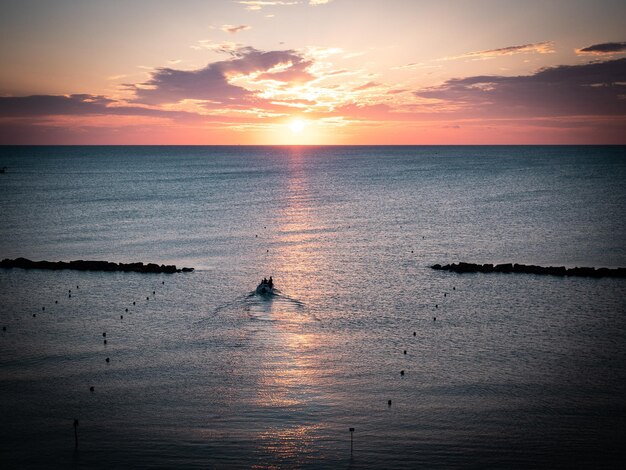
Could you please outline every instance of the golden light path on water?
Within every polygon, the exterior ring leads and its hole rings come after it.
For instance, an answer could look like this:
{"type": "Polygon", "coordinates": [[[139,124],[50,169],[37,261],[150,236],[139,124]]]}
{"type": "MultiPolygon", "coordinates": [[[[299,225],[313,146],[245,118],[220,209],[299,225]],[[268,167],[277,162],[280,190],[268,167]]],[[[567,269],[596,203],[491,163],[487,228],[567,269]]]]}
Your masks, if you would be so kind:
{"type": "MultiPolygon", "coordinates": [[[[279,296],[275,298],[268,298],[262,305],[271,321],[272,332],[263,338],[269,343],[261,349],[265,355],[259,361],[261,369],[255,404],[259,407],[283,410],[295,410],[307,412],[321,397],[319,392],[322,366],[319,360],[320,339],[318,331],[307,328],[307,324],[316,320],[304,312],[301,304],[279,296]]],[[[306,293],[315,289],[314,271],[319,269],[319,259],[315,259],[315,252],[312,248],[310,231],[315,225],[314,213],[308,202],[311,196],[305,173],[301,170],[302,160],[296,147],[289,158],[289,177],[287,189],[286,204],[279,209],[278,240],[281,252],[276,256],[279,261],[276,271],[290,274],[281,285],[295,299],[306,298],[306,293]]],[[[313,420],[304,423],[293,421],[276,425],[259,433],[257,437],[261,452],[267,452],[279,459],[296,457],[300,454],[312,452],[315,444],[315,434],[327,425],[313,420]]],[[[293,132],[301,132],[303,125],[296,130],[292,125],[293,132]]]]}

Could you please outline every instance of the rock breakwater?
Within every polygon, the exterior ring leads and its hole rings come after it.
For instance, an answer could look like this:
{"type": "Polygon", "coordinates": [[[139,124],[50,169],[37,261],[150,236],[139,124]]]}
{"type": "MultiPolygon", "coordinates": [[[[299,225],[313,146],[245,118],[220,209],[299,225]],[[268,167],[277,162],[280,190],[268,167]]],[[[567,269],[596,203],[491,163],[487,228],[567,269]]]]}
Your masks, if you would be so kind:
{"type": "Polygon", "coordinates": [[[562,266],[558,267],[545,267],[533,265],[514,264],[510,263],[493,265],[494,264],[477,264],[461,262],[444,265],[436,264],[431,267],[432,269],[450,271],[458,273],[519,273],[545,275],[564,276],[593,277],[598,278],[603,277],[626,278],[626,268],[605,268],[583,267],[567,268],[562,266]]]}
{"type": "Polygon", "coordinates": [[[115,271],[147,273],[171,273],[190,272],[195,269],[184,267],[180,269],[173,265],[160,265],[153,263],[144,264],[143,262],[129,263],[117,263],[105,261],[100,261],[78,260],[66,262],[62,261],[55,262],[47,261],[34,261],[24,258],[19,258],[15,259],[5,259],[0,262],[0,268],[44,269],[49,270],[64,270],[95,271],[104,271],[111,272],[115,271]]]}

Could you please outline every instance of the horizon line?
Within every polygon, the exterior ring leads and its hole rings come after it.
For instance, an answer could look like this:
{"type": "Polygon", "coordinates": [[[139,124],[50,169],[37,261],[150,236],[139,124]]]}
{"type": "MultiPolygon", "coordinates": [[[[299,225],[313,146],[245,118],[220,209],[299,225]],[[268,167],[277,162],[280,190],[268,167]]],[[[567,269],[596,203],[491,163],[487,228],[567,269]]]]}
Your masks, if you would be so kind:
{"type": "Polygon", "coordinates": [[[626,143],[617,144],[615,143],[584,143],[574,144],[570,143],[528,144],[516,144],[511,144],[0,144],[0,148],[5,147],[280,147],[289,148],[298,147],[302,148],[319,147],[445,147],[481,147],[485,146],[498,147],[558,147],[567,146],[571,147],[590,146],[610,146],[615,147],[626,146],[626,143]]]}

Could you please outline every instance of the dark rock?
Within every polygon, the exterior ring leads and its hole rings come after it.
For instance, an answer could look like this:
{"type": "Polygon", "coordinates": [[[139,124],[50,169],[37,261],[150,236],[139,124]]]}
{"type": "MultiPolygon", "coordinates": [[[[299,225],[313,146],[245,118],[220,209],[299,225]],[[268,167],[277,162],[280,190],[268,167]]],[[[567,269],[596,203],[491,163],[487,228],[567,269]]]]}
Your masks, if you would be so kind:
{"type": "Polygon", "coordinates": [[[494,267],[494,271],[497,272],[508,273],[512,272],[513,267],[514,266],[510,263],[506,264],[499,264],[494,267]]]}

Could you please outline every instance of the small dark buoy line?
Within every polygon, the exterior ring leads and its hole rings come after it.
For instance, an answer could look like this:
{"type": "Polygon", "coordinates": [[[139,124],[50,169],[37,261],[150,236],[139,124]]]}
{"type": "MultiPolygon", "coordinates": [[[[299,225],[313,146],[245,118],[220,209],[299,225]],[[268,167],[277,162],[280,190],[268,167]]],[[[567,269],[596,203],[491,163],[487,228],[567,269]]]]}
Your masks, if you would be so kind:
{"type": "MultiPolygon", "coordinates": [[[[68,302],[72,302],[73,306],[77,308],[81,306],[75,302],[77,297],[79,299],[83,296],[75,296],[72,300],[72,288],[67,289],[67,296],[68,302]]],[[[73,422],[75,441],[75,447],[78,448],[78,418],[74,418],[73,422]]],[[[53,315],[55,313],[55,309],[46,309],[47,305],[41,305],[41,312],[44,312],[49,315],[53,315]]],[[[107,331],[102,331],[103,346],[107,346],[108,340],[107,331]]],[[[114,363],[113,358],[109,355],[104,358],[104,362],[107,366],[114,363]]],[[[95,394],[97,384],[89,384],[88,389],[91,394],[95,394]]],[[[2,332],[9,334],[9,329],[7,325],[2,325],[2,332]]],[[[123,313],[132,314],[133,310],[126,306],[123,313]]],[[[156,288],[152,288],[153,302],[157,295],[156,288]]],[[[160,288],[166,285],[165,281],[160,281],[160,288]]],[[[59,300],[55,298],[54,305],[59,306],[59,300]]],[[[76,292],[80,290],[80,285],[75,285],[76,292]]],[[[37,319],[37,313],[32,312],[32,317],[37,319]]],[[[132,306],[136,307],[137,301],[133,300],[132,302],[132,306]]],[[[120,313],[120,320],[124,320],[124,315],[120,313]]],[[[150,296],[146,296],[146,301],[150,300],[150,296]]],[[[71,304],[67,303],[64,305],[67,306],[71,304]]],[[[88,288],[85,292],[89,292],[88,288]]]]}
{"type": "MultiPolygon", "coordinates": [[[[449,292],[448,291],[444,291],[443,296],[447,301],[449,292]]],[[[405,375],[405,369],[401,369],[400,372],[400,377],[404,377],[405,375]]],[[[402,352],[403,356],[407,356],[409,351],[405,348],[402,352]]],[[[388,399],[387,404],[389,409],[392,405],[392,400],[388,399]]],[[[439,305],[440,304],[436,303],[434,305],[434,309],[437,310],[439,309],[439,305]]],[[[417,331],[413,331],[412,335],[415,339],[417,336],[417,331]]],[[[437,322],[437,318],[438,317],[434,316],[432,318],[433,322],[437,322]]],[[[455,292],[456,288],[454,285],[451,289],[455,292]]]]}

